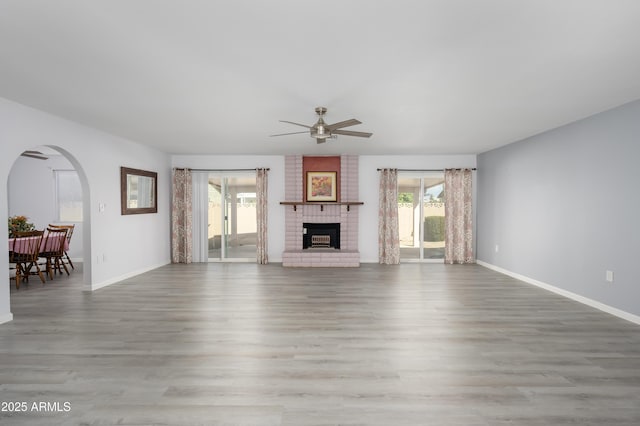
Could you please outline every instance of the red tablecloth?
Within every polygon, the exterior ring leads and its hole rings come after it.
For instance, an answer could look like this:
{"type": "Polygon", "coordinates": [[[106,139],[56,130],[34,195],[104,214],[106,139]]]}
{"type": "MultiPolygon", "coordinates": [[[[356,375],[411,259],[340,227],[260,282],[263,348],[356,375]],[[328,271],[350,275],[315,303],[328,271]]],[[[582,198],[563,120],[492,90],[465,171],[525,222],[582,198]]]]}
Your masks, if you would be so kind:
{"type": "MultiPolygon", "coordinates": [[[[28,251],[28,245],[27,240],[37,238],[39,237],[25,237],[23,238],[17,238],[14,247],[14,239],[10,238],[8,241],[8,247],[9,251],[14,251],[18,253],[24,253],[28,251]]],[[[51,251],[58,250],[60,238],[64,238],[61,236],[56,236],[48,238],[45,235],[42,240],[40,248],[40,252],[51,251]]],[[[69,242],[65,237],[64,250],[68,252],[69,246],[69,242]]]]}

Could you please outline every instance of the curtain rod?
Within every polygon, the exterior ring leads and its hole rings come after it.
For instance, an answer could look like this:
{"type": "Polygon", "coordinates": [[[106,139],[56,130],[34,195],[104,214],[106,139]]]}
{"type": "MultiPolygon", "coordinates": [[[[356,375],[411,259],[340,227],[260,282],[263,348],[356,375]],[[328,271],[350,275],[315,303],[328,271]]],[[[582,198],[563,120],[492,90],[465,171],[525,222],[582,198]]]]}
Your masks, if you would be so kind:
{"type": "MultiPolygon", "coordinates": [[[[193,171],[214,172],[227,172],[246,171],[255,171],[261,168],[257,168],[237,169],[200,169],[178,168],[173,168],[176,170],[185,170],[185,169],[193,171]]],[[[270,168],[265,168],[265,170],[270,170],[270,168]]]]}
{"type": "MultiPolygon", "coordinates": [[[[462,170],[466,168],[448,168],[446,169],[395,169],[398,171],[419,172],[441,172],[447,170],[462,170]]],[[[478,170],[475,168],[471,168],[469,169],[473,171],[478,170]]],[[[377,171],[380,171],[384,169],[378,168],[377,171]]]]}

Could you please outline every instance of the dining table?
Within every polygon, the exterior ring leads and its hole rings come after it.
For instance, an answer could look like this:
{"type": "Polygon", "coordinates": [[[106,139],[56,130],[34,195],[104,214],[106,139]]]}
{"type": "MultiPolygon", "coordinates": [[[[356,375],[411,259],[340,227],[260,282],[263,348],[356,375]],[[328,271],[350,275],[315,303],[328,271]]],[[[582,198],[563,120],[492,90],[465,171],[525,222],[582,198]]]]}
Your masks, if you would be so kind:
{"type": "MultiPolygon", "coordinates": [[[[69,243],[65,236],[59,235],[47,238],[47,234],[45,232],[40,245],[40,252],[49,252],[58,250],[61,238],[65,238],[64,245],[64,250],[68,251],[69,247],[69,243]]],[[[9,238],[8,245],[9,252],[24,253],[28,253],[28,249],[29,245],[27,241],[40,238],[41,237],[20,237],[18,238],[9,238]]]]}

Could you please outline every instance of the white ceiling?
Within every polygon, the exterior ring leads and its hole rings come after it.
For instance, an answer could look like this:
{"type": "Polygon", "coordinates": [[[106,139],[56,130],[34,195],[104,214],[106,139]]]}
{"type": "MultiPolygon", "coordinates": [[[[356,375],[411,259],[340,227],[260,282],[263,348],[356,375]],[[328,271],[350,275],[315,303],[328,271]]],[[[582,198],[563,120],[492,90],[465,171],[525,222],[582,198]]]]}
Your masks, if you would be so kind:
{"type": "Polygon", "coordinates": [[[304,153],[399,154],[472,154],[482,152],[640,98],[640,0],[268,0],[55,0],[0,0],[0,96],[172,153],[187,154],[281,154],[304,153]],[[345,129],[374,132],[370,139],[342,136],[319,146],[306,134],[271,138],[270,134],[305,130],[277,120],[315,123],[315,106],[327,106],[326,122],[331,123],[357,117],[363,124],[345,129]]]}

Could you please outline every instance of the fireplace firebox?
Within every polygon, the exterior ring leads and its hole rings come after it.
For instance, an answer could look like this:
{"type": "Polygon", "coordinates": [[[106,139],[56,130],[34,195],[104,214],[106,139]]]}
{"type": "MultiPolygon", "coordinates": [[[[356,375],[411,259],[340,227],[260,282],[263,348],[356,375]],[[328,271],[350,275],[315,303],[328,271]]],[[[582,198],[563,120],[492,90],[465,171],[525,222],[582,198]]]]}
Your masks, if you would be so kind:
{"type": "Polygon", "coordinates": [[[303,249],[324,248],[329,248],[340,249],[340,223],[303,223],[303,249]]]}

